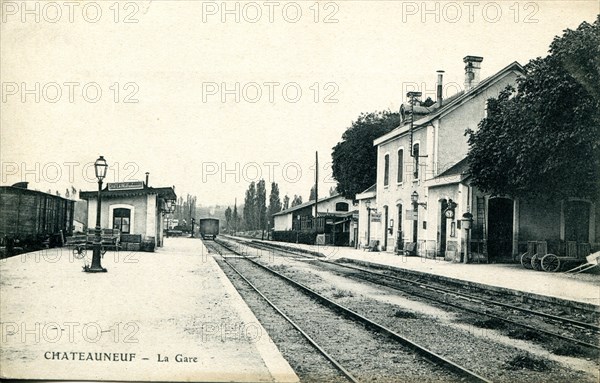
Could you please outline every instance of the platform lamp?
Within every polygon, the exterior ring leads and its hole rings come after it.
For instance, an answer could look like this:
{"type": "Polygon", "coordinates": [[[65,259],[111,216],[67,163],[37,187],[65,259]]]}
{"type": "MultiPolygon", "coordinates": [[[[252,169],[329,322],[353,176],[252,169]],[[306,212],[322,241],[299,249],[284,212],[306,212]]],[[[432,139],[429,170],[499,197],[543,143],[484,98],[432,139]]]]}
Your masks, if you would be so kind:
{"type": "Polygon", "coordinates": [[[102,182],[106,175],[108,166],[106,161],[102,155],[94,163],[95,174],[98,181],[97,208],[96,220],[95,235],[93,245],[93,257],[91,266],[84,266],[84,271],[93,273],[100,272],[107,272],[107,270],[101,266],[101,247],[102,243],[101,230],[101,198],[102,182]]]}
{"type": "Polygon", "coordinates": [[[372,200],[368,199],[365,201],[365,205],[367,210],[367,240],[366,242],[368,246],[370,242],[370,221],[371,210],[372,210],[370,206],[371,206],[371,201],[372,200]]]}
{"type": "Polygon", "coordinates": [[[415,207],[415,211],[417,206],[423,206],[426,210],[427,208],[427,202],[418,202],[419,196],[420,195],[416,192],[418,191],[413,191],[413,193],[411,195],[411,201],[413,205],[415,207]]]}
{"type": "Polygon", "coordinates": [[[169,224],[170,214],[174,212],[173,200],[167,199],[165,201],[165,206],[162,211],[163,216],[166,216],[167,222],[166,232],[166,236],[169,237],[169,224]]]}

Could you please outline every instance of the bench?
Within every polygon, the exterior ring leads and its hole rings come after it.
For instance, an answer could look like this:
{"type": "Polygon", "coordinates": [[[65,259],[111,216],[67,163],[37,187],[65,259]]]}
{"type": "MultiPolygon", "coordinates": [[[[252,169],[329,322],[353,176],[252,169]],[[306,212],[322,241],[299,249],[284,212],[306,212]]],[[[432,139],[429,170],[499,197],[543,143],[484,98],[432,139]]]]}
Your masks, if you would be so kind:
{"type": "MultiPolygon", "coordinates": [[[[107,250],[118,250],[121,248],[120,243],[120,231],[117,229],[101,229],[101,240],[102,254],[106,253],[107,250]]],[[[93,249],[93,247],[96,235],[95,233],[95,229],[89,229],[87,235],[86,247],[89,249],[93,249]]]]}
{"type": "Polygon", "coordinates": [[[379,244],[379,240],[371,240],[368,245],[363,246],[363,251],[377,252],[378,250],[379,244]]]}

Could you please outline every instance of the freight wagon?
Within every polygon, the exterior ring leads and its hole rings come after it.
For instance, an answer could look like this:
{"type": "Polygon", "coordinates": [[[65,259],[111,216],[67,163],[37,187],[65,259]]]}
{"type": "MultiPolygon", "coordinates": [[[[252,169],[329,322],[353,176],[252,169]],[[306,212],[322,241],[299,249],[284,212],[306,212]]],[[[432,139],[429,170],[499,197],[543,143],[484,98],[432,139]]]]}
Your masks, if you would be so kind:
{"type": "Polygon", "coordinates": [[[205,218],[200,220],[199,224],[200,226],[200,233],[203,239],[209,239],[207,238],[215,239],[219,233],[219,220],[212,218],[205,218]]]}
{"type": "Polygon", "coordinates": [[[58,246],[63,244],[66,236],[72,235],[73,225],[74,201],[50,194],[27,189],[27,183],[23,182],[10,186],[0,186],[0,243],[4,248],[3,253],[8,256],[21,252],[35,250],[47,246],[58,246]]]}

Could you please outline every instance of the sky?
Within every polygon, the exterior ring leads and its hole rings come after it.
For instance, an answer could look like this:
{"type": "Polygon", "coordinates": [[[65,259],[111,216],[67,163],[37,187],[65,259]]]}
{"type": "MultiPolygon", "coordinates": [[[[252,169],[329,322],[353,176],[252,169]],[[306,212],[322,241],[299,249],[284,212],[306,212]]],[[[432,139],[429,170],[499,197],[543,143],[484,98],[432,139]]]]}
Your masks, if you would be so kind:
{"type": "Polygon", "coordinates": [[[322,194],[336,183],[331,176],[331,151],[346,130],[361,113],[388,109],[397,112],[408,90],[419,90],[435,99],[436,70],[444,70],[445,98],[464,87],[464,55],[482,56],[482,80],[515,60],[525,65],[530,59],[545,55],[553,38],[567,28],[575,29],[582,21],[593,22],[600,10],[597,1],[296,1],[148,1],[26,2],[1,0],[0,45],[2,98],[0,106],[0,185],[29,181],[29,188],[64,192],[66,188],[93,190],[97,187],[91,165],[100,154],[109,162],[108,182],[143,180],[149,171],[150,186],[175,186],[177,195],[195,194],[200,205],[241,203],[250,181],[278,182],[281,196],[299,194],[307,200],[314,177],[315,151],[319,156],[319,187],[322,194]]]}

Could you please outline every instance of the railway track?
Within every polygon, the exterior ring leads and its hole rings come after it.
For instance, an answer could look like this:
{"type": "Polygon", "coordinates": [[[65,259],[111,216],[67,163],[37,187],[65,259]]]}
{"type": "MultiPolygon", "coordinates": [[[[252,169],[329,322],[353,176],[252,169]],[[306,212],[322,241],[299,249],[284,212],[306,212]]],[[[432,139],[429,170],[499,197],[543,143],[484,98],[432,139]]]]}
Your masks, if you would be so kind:
{"type": "Polygon", "coordinates": [[[600,346],[592,341],[597,341],[600,332],[600,327],[593,323],[585,322],[525,308],[498,301],[461,292],[451,288],[438,286],[424,281],[401,277],[385,272],[377,271],[351,265],[331,261],[318,257],[257,242],[245,243],[252,247],[298,256],[317,261],[319,265],[324,266],[343,275],[383,286],[414,296],[431,301],[476,315],[481,315],[506,324],[526,329],[553,338],[595,350],[600,350],[600,346]],[[547,319],[555,324],[551,326],[560,329],[553,331],[548,327],[547,319]],[[496,311],[490,309],[490,305],[497,307],[496,311]],[[455,297],[454,301],[449,301],[447,297],[455,297]],[[587,334],[579,335],[584,330],[587,334]]]}
{"type": "Polygon", "coordinates": [[[355,382],[381,374],[386,374],[382,379],[386,381],[401,378],[418,381],[462,381],[485,382],[491,381],[464,367],[457,364],[400,335],[388,328],[366,317],[339,304],[284,275],[245,256],[222,242],[204,242],[210,250],[222,255],[222,262],[239,276],[275,310],[299,331],[323,355],[350,381],[355,382]],[[354,354],[361,355],[361,360],[348,360],[349,350],[354,354]],[[415,360],[415,354],[421,356],[415,360]],[[389,363],[382,366],[382,361],[389,363]]]}

